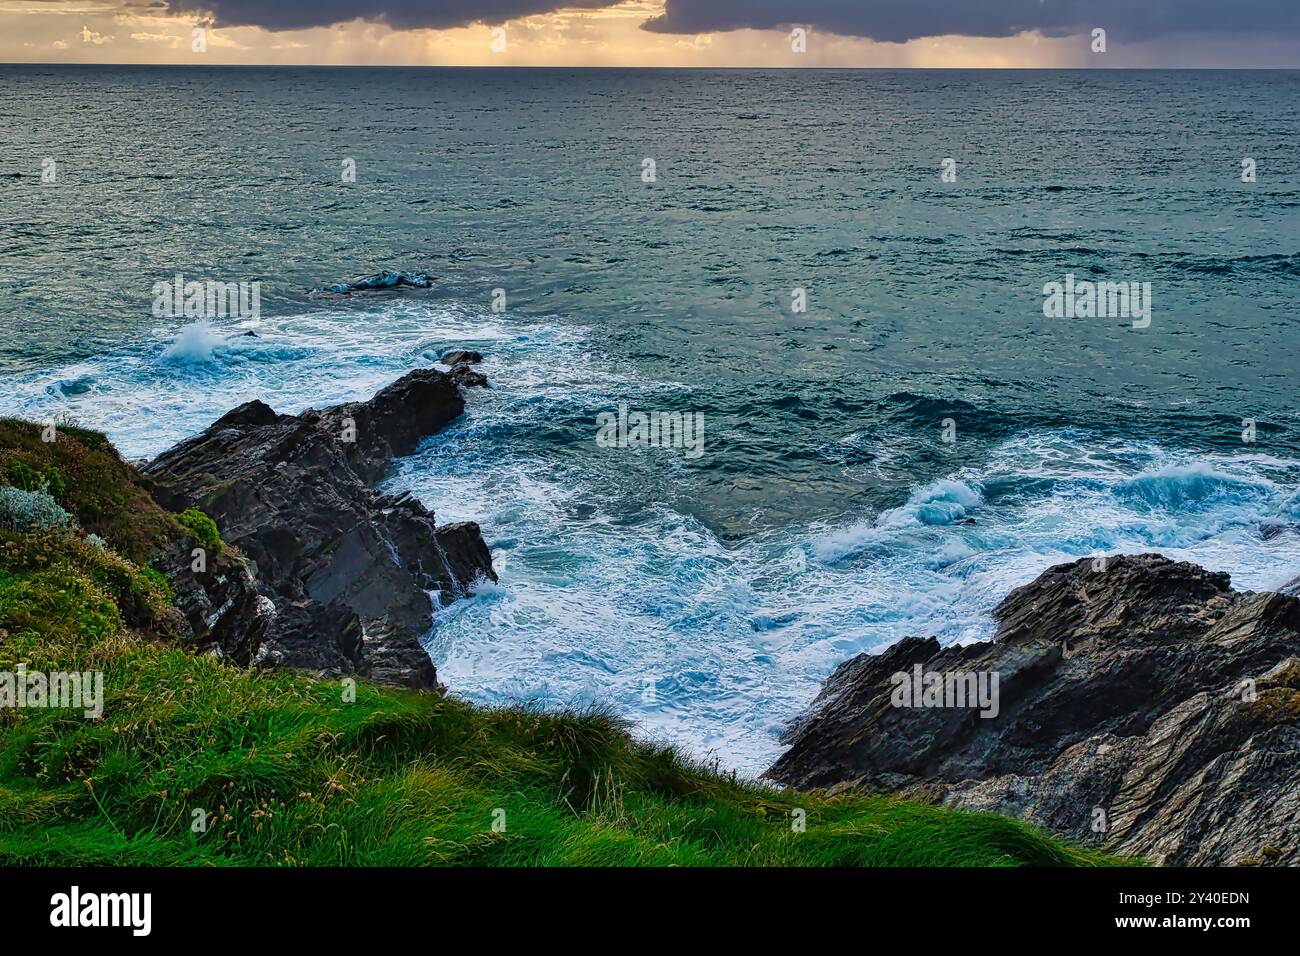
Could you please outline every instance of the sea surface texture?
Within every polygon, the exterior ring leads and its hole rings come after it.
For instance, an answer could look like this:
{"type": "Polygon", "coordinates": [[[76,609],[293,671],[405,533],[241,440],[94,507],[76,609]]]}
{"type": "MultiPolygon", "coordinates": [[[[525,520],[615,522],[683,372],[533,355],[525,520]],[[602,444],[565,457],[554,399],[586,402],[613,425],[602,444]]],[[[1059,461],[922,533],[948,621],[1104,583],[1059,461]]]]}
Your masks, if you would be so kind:
{"type": "Polygon", "coordinates": [[[501,582],[433,615],[427,646],[450,691],[480,702],[611,706],[649,735],[752,776],[780,753],[777,735],[839,661],[914,633],[959,643],[989,636],[993,605],[1051,564],[1086,555],[1154,551],[1231,573],[1237,588],[1274,588],[1300,571],[1300,424],[1296,383],[1300,237],[1300,73],[1110,72],[241,69],[0,66],[0,413],[103,428],[129,457],[151,457],[247,399],[287,412],[362,397],[454,346],[482,350],[492,389],[470,391],[465,417],[396,466],[385,487],[415,491],[442,520],[478,520],[493,549],[501,582]],[[620,408],[703,414],[703,449],[601,447],[595,420],[620,408]],[[1150,319],[1044,316],[1044,284],[1074,280],[1150,283],[1150,319]],[[155,283],[184,279],[260,283],[260,314],[206,319],[155,313],[155,283]],[[322,287],[386,269],[429,273],[433,286],[339,295],[322,287]]]}

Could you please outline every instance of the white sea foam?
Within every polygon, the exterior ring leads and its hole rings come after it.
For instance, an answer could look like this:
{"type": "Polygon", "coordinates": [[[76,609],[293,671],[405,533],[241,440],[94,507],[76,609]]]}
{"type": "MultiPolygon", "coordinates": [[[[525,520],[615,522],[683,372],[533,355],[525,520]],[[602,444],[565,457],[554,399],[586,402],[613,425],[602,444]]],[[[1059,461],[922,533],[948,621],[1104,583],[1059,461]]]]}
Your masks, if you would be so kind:
{"type": "Polygon", "coordinates": [[[235,406],[257,398],[281,412],[294,413],[315,406],[364,399],[409,370],[434,364],[440,352],[453,344],[491,352],[489,362],[512,349],[529,350],[537,341],[562,352],[584,339],[582,329],[512,321],[506,317],[450,305],[432,308],[426,303],[397,301],[372,312],[325,310],[262,321],[252,336],[245,327],[202,322],[160,328],[146,339],[63,369],[24,374],[7,380],[4,412],[39,420],[65,416],[107,432],[127,457],[148,457],[197,432],[235,406]]]}
{"type": "Polygon", "coordinates": [[[499,377],[493,395],[471,405],[467,421],[400,466],[391,480],[452,517],[480,520],[506,564],[500,585],[471,602],[447,610],[429,639],[441,676],[458,692],[487,703],[531,700],[553,705],[611,701],[642,728],[750,774],[760,773],[781,750],[776,737],[784,723],[812,699],[826,675],[842,660],[912,634],[933,635],[945,643],[985,640],[993,630],[990,612],[1007,593],[1057,563],[1099,553],[1156,551],[1231,573],[1238,588],[1273,588],[1300,571],[1300,535],[1289,531],[1262,542],[1258,527],[1267,519],[1297,522],[1300,463],[1257,456],[1200,455],[1094,439],[1070,432],[1025,435],[994,450],[987,464],[917,488],[901,506],[847,525],[785,528],[726,545],[690,516],[657,505],[628,521],[618,504],[627,490],[569,464],[493,441],[494,435],[517,434],[555,414],[515,392],[507,377],[499,377]]]}

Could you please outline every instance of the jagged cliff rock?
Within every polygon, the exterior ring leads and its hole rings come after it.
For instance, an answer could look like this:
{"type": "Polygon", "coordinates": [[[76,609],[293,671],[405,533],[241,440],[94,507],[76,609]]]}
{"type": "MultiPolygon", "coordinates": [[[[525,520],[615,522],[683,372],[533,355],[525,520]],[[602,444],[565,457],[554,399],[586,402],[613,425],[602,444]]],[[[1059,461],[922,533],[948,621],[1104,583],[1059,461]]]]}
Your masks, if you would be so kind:
{"type": "Polygon", "coordinates": [[[487,548],[475,523],[435,526],[434,515],[411,497],[379,495],[371,486],[385,474],[392,457],[412,453],[420,441],[460,415],[465,405],[455,377],[429,368],[412,372],[367,400],[290,417],[254,400],[231,411],[203,432],[162,454],[142,469],[154,497],[171,510],[198,507],[217,521],[224,539],[245,554],[254,568],[267,619],[254,662],[263,666],[286,666],[328,673],[355,673],[379,682],[426,688],[436,686],[436,673],[419,640],[430,628],[433,595],[442,604],[465,596],[477,578],[495,578],[487,548]]]}
{"type": "Polygon", "coordinates": [[[271,616],[267,600],[259,595],[256,580],[241,555],[226,552],[207,561],[202,572],[193,570],[192,551],[199,543],[186,534],[174,542],[155,564],[168,570],[167,577],[175,595],[175,605],[185,620],[183,639],[187,645],[219,656],[241,666],[248,666],[264,640],[271,616]]]}
{"type": "Polygon", "coordinates": [[[1022,817],[1080,842],[1169,864],[1300,864],[1300,599],[1282,594],[1233,592],[1227,576],[1154,554],[1058,565],[1009,595],[994,611],[998,626],[992,642],[942,648],[933,639],[907,638],[878,655],[860,655],[837,667],[808,711],[794,722],[783,739],[791,747],[766,774],[778,782],[804,787],[854,786],[1022,817]],[[979,686],[962,674],[997,678],[996,706],[956,706],[955,688],[979,686]],[[909,700],[910,691],[926,685],[925,674],[944,675],[953,692],[909,700]]]}

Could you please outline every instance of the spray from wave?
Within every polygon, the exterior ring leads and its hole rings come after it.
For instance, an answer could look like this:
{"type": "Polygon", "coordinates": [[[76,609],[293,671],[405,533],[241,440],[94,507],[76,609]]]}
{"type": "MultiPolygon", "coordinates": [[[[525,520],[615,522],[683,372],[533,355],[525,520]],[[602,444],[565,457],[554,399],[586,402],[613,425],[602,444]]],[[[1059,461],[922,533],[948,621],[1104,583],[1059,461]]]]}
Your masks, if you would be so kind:
{"type": "Polygon", "coordinates": [[[200,321],[183,327],[176,335],[175,340],[162,351],[162,359],[169,361],[187,363],[203,363],[212,361],[216,349],[223,344],[223,340],[213,329],[208,321],[200,321]]]}

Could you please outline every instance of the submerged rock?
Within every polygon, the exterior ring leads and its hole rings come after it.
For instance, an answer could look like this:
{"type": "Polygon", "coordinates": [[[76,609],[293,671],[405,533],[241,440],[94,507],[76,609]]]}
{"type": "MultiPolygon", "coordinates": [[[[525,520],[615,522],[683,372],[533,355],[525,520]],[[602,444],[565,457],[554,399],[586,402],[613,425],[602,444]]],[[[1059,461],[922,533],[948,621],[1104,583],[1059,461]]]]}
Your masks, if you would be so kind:
{"type": "Polygon", "coordinates": [[[463,364],[479,364],[483,358],[482,354],[472,350],[453,349],[443,353],[439,360],[440,363],[452,367],[463,364]]]}
{"type": "Polygon", "coordinates": [[[471,365],[480,363],[483,359],[482,355],[476,351],[459,349],[453,349],[446,352],[440,357],[439,362],[450,367],[450,375],[461,387],[488,387],[488,381],[485,375],[471,368],[471,365]]]}
{"type": "Polygon", "coordinates": [[[348,294],[359,291],[369,291],[406,286],[420,288],[428,288],[432,286],[432,279],[425,273],[384,270],[380,273],[343,282],[335,283],[325,287],[325,291],[340,294],[348,294]]]}
{"type": "Polygon", "coordinates": [[[236,546],[252,563],[263,602],[257,609],[263,634],[254,662],[260,665],[302,668],[325,674],[354,673],[385,683],[427,688],[436,686],[436,673],[420,641],[430,628],[433,602],[445,604],[467,595],[477,578],[495,579],[488,550],[475,523],[436,526],[433,514],[412,498],[379,495],[370,486],[384,476],[393,457],[412,453],[423,438],[443,428],[463,411],[464,401],[453,377],[435,370],[417,370],[379,392],[371,400],[281,416],[258,400],[233,409],[203,432],[162,454],[142,469],[155,498],[173,511],[195,506],[215,519],[226,541],[236,546]]]}
{"type": "Polygon", "coordinates": [[[999,626],[991,642],[941,648],[934,639],[906,638],[878,655],[862,654],[837,667],[808,711],[794,722],[782,739],[791,747],[766,773],[771,779],[798,787],[847,785],[929,799],[946,805],[1016,815],[1080,842],[1169,864],[1300,863],[1300,600],[1282,594],[1232,591],[1228,576],[1152,554],[1059,565],[1012,593],[993,611],[999,626]],[[962,688],[994,689],[994,701],[964,701],[952,691],[962,688]],[[937,674],[934,697],[911,694],[919,675],[937,674]]]}

